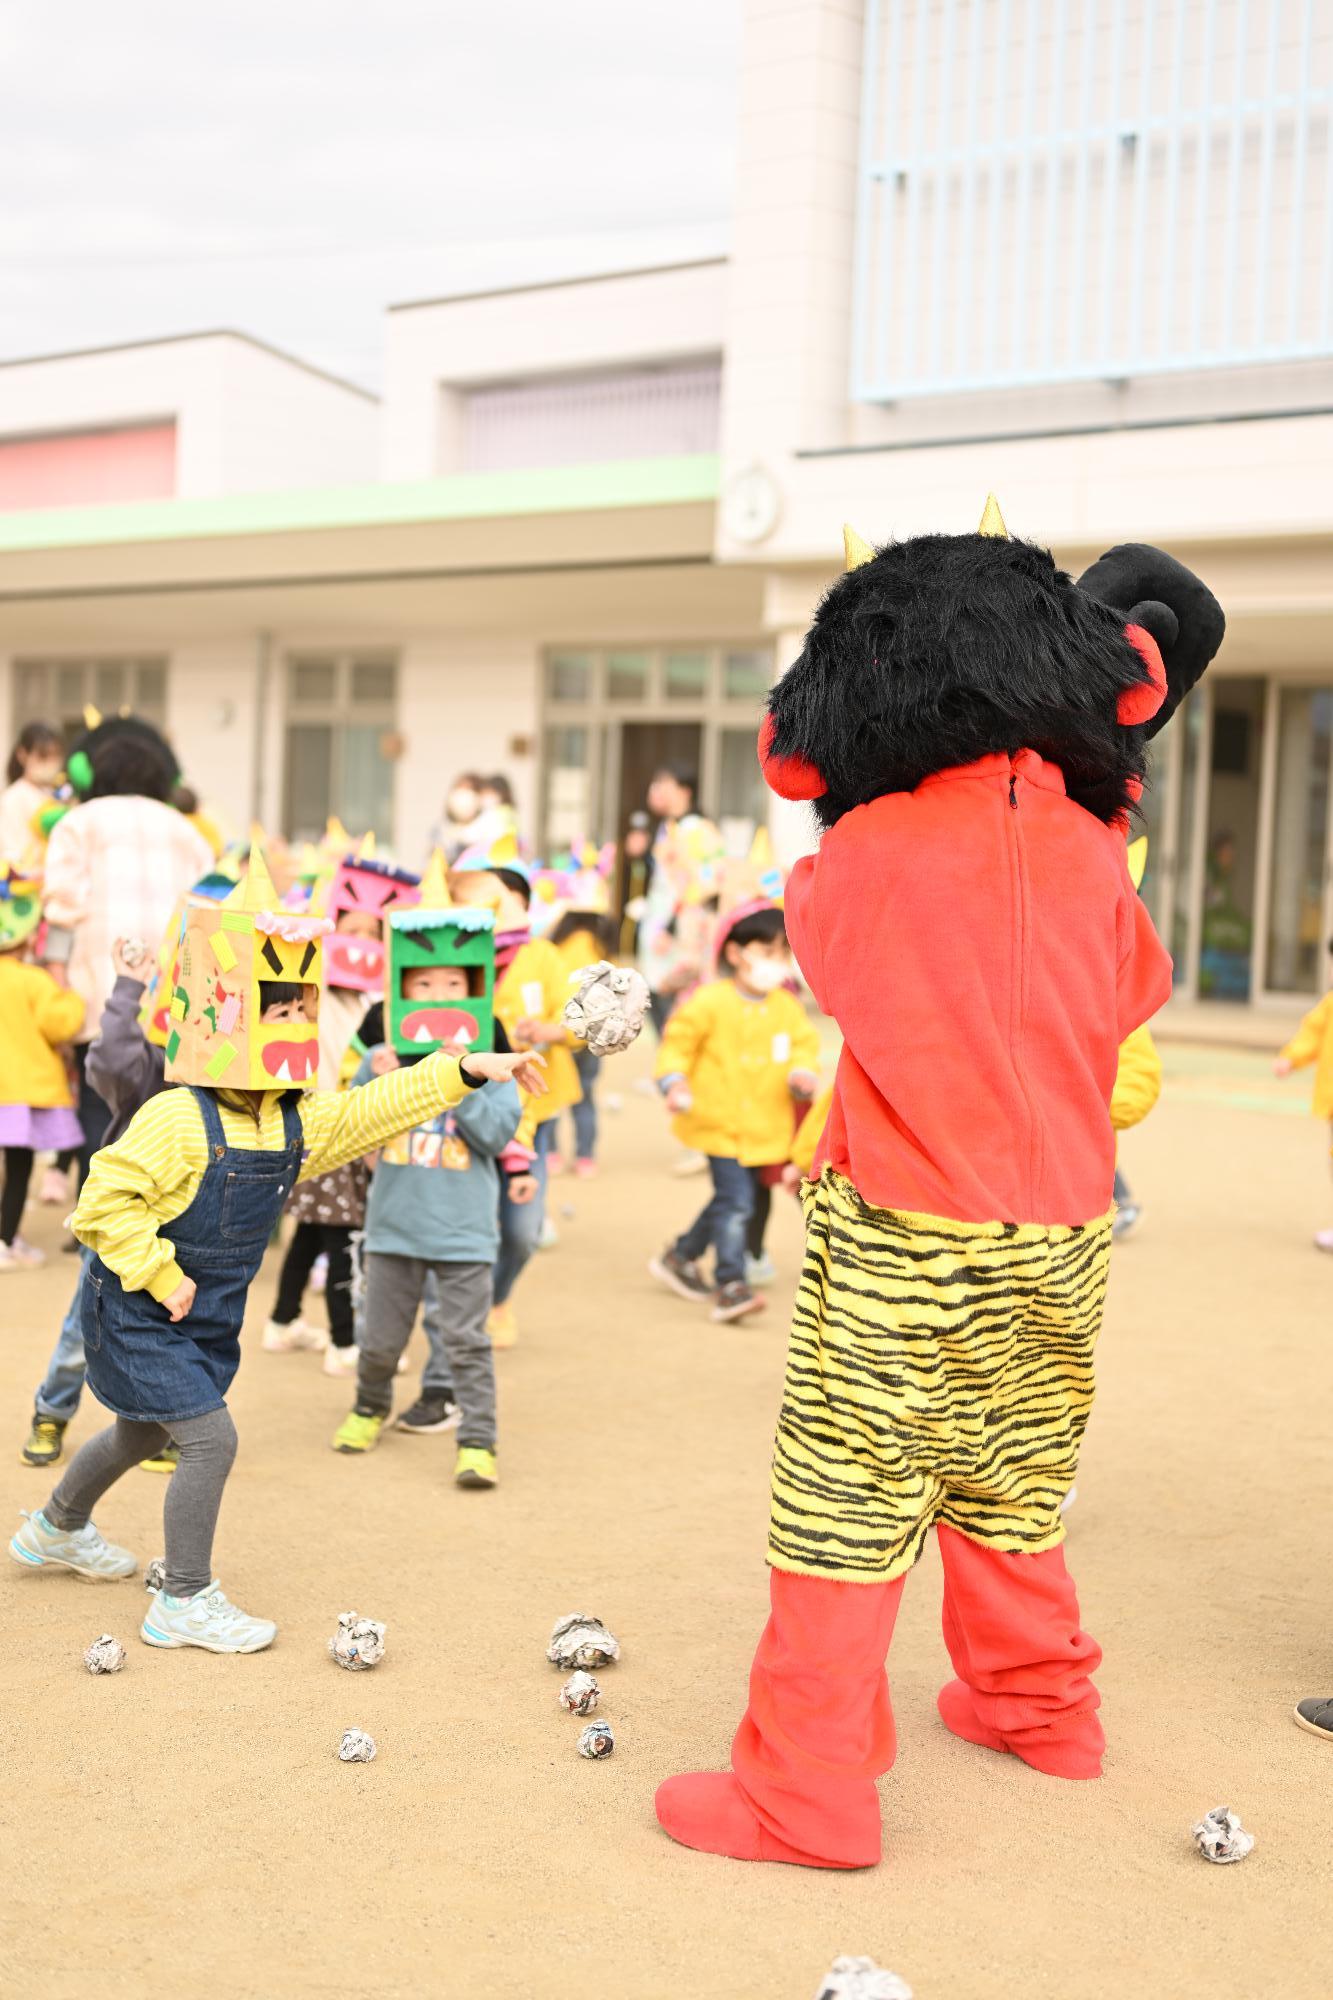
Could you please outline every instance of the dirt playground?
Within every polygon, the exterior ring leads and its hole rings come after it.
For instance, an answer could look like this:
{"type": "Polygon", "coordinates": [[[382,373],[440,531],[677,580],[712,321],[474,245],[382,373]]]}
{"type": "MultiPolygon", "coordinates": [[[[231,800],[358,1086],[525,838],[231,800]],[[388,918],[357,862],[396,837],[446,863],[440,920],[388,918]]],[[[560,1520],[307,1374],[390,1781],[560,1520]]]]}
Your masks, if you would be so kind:
{"type": "MultiPolygon", "coordinates": [[[[248,1351],[232,1400],[242,1447],[224,1506],[215,1567],[233,1599],[281,1626],[274,1649],[251,1658],[154,1651],[139,1642],[142,1582],[98,1586],[0,1565],[0,1991],[30,2000],[224,1992],[236,2000],[321,1996],[579,1996],[581,2000],[810,2000],[835,1954],[866,1953],[902,1974],[919,2000],[1055,2000],[1131,1994],[1165,2000],[1326,2000],[1333,1987],[1333,1750],[1292,1726],[1296,1698],[1333,1691],[1333,1586],[1329,1572],[1333,1262],[1309,1246],[1333,1212],[1325,1136],[1258,1057],[1180,1048],[1159,1111],[1124,1149],[1145,1222],[1116,1254],[1095,1411],[1069,1534],[1086,1624],[1101,1640],[1109,1767],[1100,1784],[1063,1784],[948,1736],[932,1708],[946,1665],[933,1549],[911,1582],[890,1665],[902,1750],[883,1787],[887,1856],[878,1870],[848,1875],[742,1865],[680,1850],[656,1828],[652,1790],[674,1770],[724,1764],[765,1602],[766,1468],[800,1242],[796,1206],[783,1200],[772,1235],[780,1275],[764,1318],[721,1329],[652,1285],[645,1260],[693,1212],[705,1183],[672,1177],[661,1110],[634,1087],[641,1052],[603,1074],[623,1108],[605,1119],[603,1177],[552,1189],[560,1242],[531,1266],[520,1292],[522,1344],[500,1357],[502,1486],[488,1495],[451,1486],[452,1439],[392,1435],[365,1460],[335,1456],[328,1441],[351,1399],[309,1356],[260,1352],[272,1265],[253,1292],[248,1351]],[[543,1650],[553,1619],[572,1608],[599,1613],[621,1638],[624,1659],[601,1677],[616,1755],[585,1763],[543,1650]],[[1237,1809],[1258,1845],[1240,1867],[1210,1868],[1191,1848],[1190,1823],[1219,1802],[1237,1809]],[[356,1677],[332,1665],[324,1644],[348,1607],[388,1623],[386,1662],[356,1677]],[[118,1677],[89,1677],[80,1654],[105,1629],[130,1649],[118,1677]],[[338,1739],[353,1724],[379,1740],[373,1765],[340,1765],[338,1739]]],[[[0,1278],[0,1504],[6,1534],[52,1483],[18,1459],[32,1398],[76,1274],[51,1209],[30,1212],[28,1232],[53,1253],[44,1271],[0,1278]]],[[[102,1503],[98,1526],[147,1560],[161,1552],[162,1478],[135,1472],[102,1503]]],[[[76,1443],[102,1420],[87,1402],[70,1433],[76,1443]]]]}

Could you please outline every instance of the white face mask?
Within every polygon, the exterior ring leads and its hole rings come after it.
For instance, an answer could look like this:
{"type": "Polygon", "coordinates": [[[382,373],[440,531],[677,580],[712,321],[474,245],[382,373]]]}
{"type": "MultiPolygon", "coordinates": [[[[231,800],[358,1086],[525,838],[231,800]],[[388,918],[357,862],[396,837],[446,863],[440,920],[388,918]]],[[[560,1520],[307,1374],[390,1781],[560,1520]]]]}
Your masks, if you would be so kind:
{"type": "Polygon", "coordinates": [[[447,798],[447,809],[449,816],[456,821],[467,822],[476,816],[479,808],[479,801],[476,793],[469,789],[455,789],[447,798]]]}
{"type": "Polygon", "coordinates": [[[785,963],[775,960],[745,956],[742,968],[745,980],[755,991],[765,994],[775,991],[785,983],[789,976],[789,969],[785,963]]]}

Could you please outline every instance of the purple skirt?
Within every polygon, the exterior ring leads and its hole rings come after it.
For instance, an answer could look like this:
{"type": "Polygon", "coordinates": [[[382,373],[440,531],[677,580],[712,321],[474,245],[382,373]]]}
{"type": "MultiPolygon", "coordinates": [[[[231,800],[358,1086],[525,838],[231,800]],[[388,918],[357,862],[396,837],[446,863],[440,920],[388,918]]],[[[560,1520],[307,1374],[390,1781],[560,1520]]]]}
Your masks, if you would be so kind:
{"type": "Polygon", "coordinates": [[[21,1105],[0,1105],[0,1146],[57,1152],[80,1149],[83,1144],[83,1132],[75,1112],[68,1107],[48,1108],[33,1108],[21,1105]]]}

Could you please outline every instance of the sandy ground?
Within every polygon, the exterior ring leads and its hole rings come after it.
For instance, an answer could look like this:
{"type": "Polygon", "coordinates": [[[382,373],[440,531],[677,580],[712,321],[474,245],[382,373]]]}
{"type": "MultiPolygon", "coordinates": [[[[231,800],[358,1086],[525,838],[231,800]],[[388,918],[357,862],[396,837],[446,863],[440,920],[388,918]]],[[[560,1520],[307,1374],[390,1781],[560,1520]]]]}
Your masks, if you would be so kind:
{"type": "MultiPolygon", "coordinates": [[[[327,1448],[349,1396],[306,1356],[268,1357],[256,1345],[273,1275],[260,1279],[234,1405],[243,1445],[224,1511],[217,1566],[235,1600],[281,1622],[276,1648],[251,1659],[155,1652],[139,1644],[140,1583],[89,1587],[71,1577],[0,1574],[1,1990],[42,1997],[226,1990],[233,1996],[575,1994],[602,2000],[809,2000],[835,1953],[868,1953],[908,1978],[919,2000],[1064,2000],[1073,1995],[1325,1997],[1333,1988],[1328,1811],[1333,1751],[1291,1725],[1295,1698],[1333,1690],[1333,1621],[1324,1530],[1329,1500],[1328,1340],[1333,1266],[1308,1241],[1333,1215],[1323,1136],[1252,1056],[1179,1048],[1164,1104],[1125,1150],[1147,1218],[1116,1259],[1101,1378],[1069,1541],[1089,1627],[1101,1638],[1110,1759],[1100,1785],[1065,1785],[949,1737],[932,1710],[946,1667],[933,1551],[911,1585],[890,1664],[902,1750],[884,1788],[886,1862],[851,1877],[726,1862],[677,1849],[655,1828],[652,1788],[673,1770],[724,1762],[765,1600],[766,1468],[800,1231],[785,1205],[773,1235],[781,1276],[765,1319],[720,1330],[651,1285],[644,1259],[691,1212],[703,1183],[669,1177],[658,1109],[630,1087],[638,1055],[616,1070],[624,1110],[606,1119],[605,1178],[554,1193],[562,1241],[527,1274],[521,1347],[502,1357],[503,1486],[491,1495],[451,1487],[451,1439],[388,1438],[373,1458],[343,1459],[327,1448]],[[621,1636],[625,1659],[603,1678],[619,1748],[607,1764],[582,1762],[542,1650],[553,1618],[574,1607],[601,1613],[621,1636]],[[388,1622],[390,1654],[374,1674],[345,1676],[324,1655],[337,1612],[350,1605],[388,1622]],[[1190,1822],[1219,1801],[1239,1809],[1259,1845],[1241,1868],[1211,1869],[1191,1849],[1190,1822]],[[120,1677],[86,1676],[81,1649],[104,1628],[130,1647],[120,1677]],[[378,1762],[342,1767],[335,1745],[353,1723],[379,1738],[378,1762]]],[[[29,1404],[74,1272],[56,1255],[43,1273],[3,1278],[0,1399],[10,1436],[0,1467],[4,1515],[41,1503],[50,1482],[17,1459],[29,1404]]],[[[161,1552],[161,1480],[136,1472],[103,1503],[100,1525],[147,1558],[161,1552]]],[[[52,1249],[59,1234],[47,1209],[31,1231],[52,1249]]]]}

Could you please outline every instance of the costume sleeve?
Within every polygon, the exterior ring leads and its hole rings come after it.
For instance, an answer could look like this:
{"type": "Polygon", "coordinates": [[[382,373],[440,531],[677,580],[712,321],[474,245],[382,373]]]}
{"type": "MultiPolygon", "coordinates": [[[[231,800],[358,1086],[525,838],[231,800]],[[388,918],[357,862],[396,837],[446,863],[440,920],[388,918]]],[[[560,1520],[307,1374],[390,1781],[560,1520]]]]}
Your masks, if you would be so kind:
{"type": "Polygon", "coordinates": [[[1131,892],[1132,904],[1126,928],[1128,935],[1122,948],[1117,974],[1117,1029],[1119,1044],[1156,1014],[1170,996],[1172,984],[1172,962],[1154,927],[1146,907],[1135,892],[1131,892]]]}
{"type": "Polygon", "coordinates": [[[89,1046],[87,1056],[87,1078],[96,1092],[116,1115],[131,1104],[141,1102],[147,1094],[155,1063],[155,1052],[143,1033],[138,1017],[145,986],[126,975],[118,975],[104,1009],[97,1036],[89,1046]]]}
{"type": "Polygon", "coordinates": [[[74,991],[62,987],[48,974],[34,967],[40,980],[37,1003],[34,1013],[35,1024],[44,1038],[51,1046],[56,1047],[70,1040],[82,1025],[86,1009],[82,997],[74,991]]]}
{"type": "Polygon", "coordinates": [[[356,1091],[312,1092],[301,1104],[300,1113],[307,1151],[299,1178],[304,1181],[357,1158],[459,1103],[470,1091],[456,1059],[437,1051],[419,1063],[372,1079],[356,1091]]]}
{"type": "Polygon", "coordinates": [[[1154,1107],[1160,1094],[1162,1079],[1162,1063],[1149,1028],[1145,1024],[1129,1036],[1120,1049],[1117,1074],[1110,1102],[1111,1124],[1116,1131],[1128,1129],[1142,1121],[1154,1107]]]}
{"type": "Polygon", "coordinates": [[[1280,1057],[1295,1067],[1304,1067],[1317,1060],[1333,1015],[1333,993],[1329,993],[1303,1017],[1295,1033],[1280,1052],[1280,1057]]]}
{"type": "Polygon", "coordinates": [[[821,1012],[830,1013],[823,973],[823,953],[818,924],[817,905],[817,856],[806,856],[797,861],[788,880],[784,895],[784,916],[787,935],[797,962],[821,1012]]]}
{"type": "Polygon", "coordinates": [[[86,848],[77,812],[65,815],[52,830],[46,856],[43,887],[43,906],[48,925],[65,930],[74,930],[86,917],[90,890],[90,878],[86,848]]]}
{"type": "Polygon", "coordinates": [[[674,1009],[668,1018],[653,1073],[657,1080],[678,1076],[689,1077],[701,1043],[708,1031],[710,1010],[706,1002],[706,989],[674,1009]]]}
{"type": "Polygon", "coordinates": [[[74,1235],[112,1270],[127,1290],[146,1290],[160,1303],[184,1280],[171,1242],[159,1233],[163,1200],[196,1189],[207,1167],[207,1148],[202,1119],[192,1092],[168,1089],[140,1109],[119,1141],[94,1153],[71,1224],[74,1235]]]}
{"type": "Polygon", "coordinates": [[[519,1090],[515,1084],[491,1081],[474,1091],[454,1107],[454,1122],[474,1151],[498,1159],[515,1137],[522,1115],[519,1090]]]}

